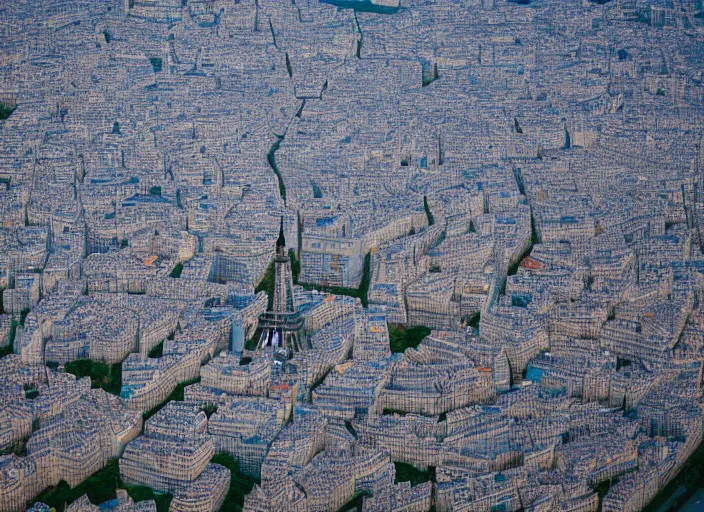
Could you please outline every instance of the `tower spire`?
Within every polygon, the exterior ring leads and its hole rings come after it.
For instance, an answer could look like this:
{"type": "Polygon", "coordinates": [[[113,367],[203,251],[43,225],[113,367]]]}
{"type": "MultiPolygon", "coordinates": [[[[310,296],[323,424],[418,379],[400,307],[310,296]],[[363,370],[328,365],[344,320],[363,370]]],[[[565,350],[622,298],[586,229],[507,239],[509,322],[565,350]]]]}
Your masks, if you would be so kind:
{"type": "Polygon", "coordinates": [[[276,243],[276,245],[277,253],[280,248],[285,248],[286,244],[284,233],[283,225],[283,221],[284,219],[282,214],[280,222],[280,229],[278,237],[276,243]]]}

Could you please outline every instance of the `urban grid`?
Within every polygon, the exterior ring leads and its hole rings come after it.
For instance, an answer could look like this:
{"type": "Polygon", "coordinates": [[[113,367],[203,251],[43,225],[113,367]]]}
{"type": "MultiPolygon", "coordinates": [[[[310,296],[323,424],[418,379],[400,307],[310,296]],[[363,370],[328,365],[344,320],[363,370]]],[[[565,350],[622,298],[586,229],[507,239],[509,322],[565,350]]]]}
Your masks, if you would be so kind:
{"type": "Polygon", "coordinates": [[[704,0],[0,0],[0,512],[587,512],[703,510],[704,485],[704,0]]]}

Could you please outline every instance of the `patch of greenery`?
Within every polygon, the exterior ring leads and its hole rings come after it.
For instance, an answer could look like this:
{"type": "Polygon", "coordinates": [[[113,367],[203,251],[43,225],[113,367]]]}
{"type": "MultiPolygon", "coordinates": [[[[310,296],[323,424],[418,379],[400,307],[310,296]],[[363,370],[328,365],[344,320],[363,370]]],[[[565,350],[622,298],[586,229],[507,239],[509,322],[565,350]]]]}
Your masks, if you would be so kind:
{"type": "Polygon", "coordinates": [[[643,510],[643,512],[655,512],[660,510],[663,506],[678,490],[682,486],[686,491],[676,496],[678,497],[669,504],[668,510],[680,510],[683,505],[693,496],[696,491],[704,486],[704,443],[701,443],[681,468],[679,472],[670,482],[666,487],[662,488],[649,504],[643,510]]]}
{"type": "Polygon", "coordinates": [[[480,312],[477,312],[469,316],[466,319],[467,326],[473,327],[473,328],[477,329],[479,328],[481,315],[480,312]]]}
{"type": "Polygon", "coordinates": [[[426,87],[432,83],[439,78],[438,67],[436,62],[431,69],[427,69],[425,65],[423,66],[422,77],[422,87],[426,87]]]}
{"type": "Polygon", "coordinates": [[[289,251],[289,256],[291,260],[291,265],[292,273],[294,284],[298,284],[298,279],[300,274],[301,268],[301,264],[296,255],[295,251],[291,248],[289,251]]]}
{"type": "Polygon", "coordinates": [[[240,512],[243,507],[245,496],[251,492],[255,484],[260,481],[243,473],[240,469],[239,461],[230,454],[225,452],[218,452],[211,460],[212,463],[219,464],[229,469],[231,473],[230,487],[220,511],[221,512],[240,512]]]}
{"type": "Polygon", "coordinates": [[[148,357],[151,358],[158,358],[162,357],[163,353],[164,341],[163,339],[162,341],[151,349],[148,353],[148,357]]]}
{"type": "Polygon", "coordinates": [[[33,384],[25,383],[23,387],[24,389],[25,399],[27,399],[31,400],[39,396],[39,392],[33,384]]]}
{"type": "Polygon", "coordinates": [[[26,445],[29,439],[29,435],[23,438],[16,441],[2,450],[0,450],[0,456],[8,455],[12,453],[19,457],[23,457],[27,455],[26,445]]]}
{"type": "Polygon", "coordinates": [[[262,334],[262,330],[259,326],[255,331],[252,337],[246,340],[244,345],[244,349],[252,351],[256,350],[257,346],[262,334]]]}
{"type": "Polygon", "coordinates": [[[402,324],[389,324],[390,348],[392,353],[403,353],[408,348],[416,348],[426,336],[430,335],[431,329],[424,326],[415,326],[409,327],[402,324]]]}
{"type": "Polygon", "coordinates": [[[631,366],[632,362],[630,360],[618,357],[617,358],[617,371],[621,368],[631,366]]]}
{"type": "Polygon", "coordinates": [[[183,263],[179,262],[170,273],[170,277],[176,278],[180,278],[181,274],[183,270],[183,263]]]}
{"type": "Polygon", "coordinates": [[[11,342],[6,345],[7,346],[1,347],[0,348],[0,358],[1,358],[13,353],[13,343],[11,342]]]}
{"type": "Polygon", "coordinates": [[[312,383],[311,388],[310,387],[311,392],[320,386],[324,381],[328,375],[332,370],[327,370],[312,383]]]}
{"type": "Polygon", "coordinates": [[[10,350],[8,352],[3,354],[3,356],[13,352],[14,342],[16,338],[17,332],[17,328],[21,325],[18,321],[13,319],[11,322],[8,345],[2,351],[10,350]]]}
{"type": "Polygon", "coordinates": [[[371,277],[371,256],[369,252],[365,257],[364,261],[362,279],[358,288],[351,288],[335,286],[326,286],[306,284],[303,285],[305,289],[315,289],[319,291],[336,295],[343,295],[355,298],[359,298],[363,306],[367,308],[368,302],[367,296],[371,277]]]}
{"type": "Polygon", "coordinates": [[[316,182],[312,181],[311,180],[311,184],[313,191],[314,198],[322,198],[323,196],[322,192],[319,186],[316,182]]]}
{"type": "Polygon", "coordinates": [[[641,23],[643,23],[650,24],[650,20],[649,11],[643,12],[644,11],[639,11],[636,13],[636,17],[634,21],[641,23]]]}
{"type": "Polygon", "coordinates": [[[267,268],[265,273],[263,277],[259,283],[255,288],[255,294],[263,291],[267,293],[268,301],[268,310],[271,310],[273,307],[274,281],[274,261],[272,260],[267,268]]]}
{"type": "Polygon", "coordinates": [[[286,52],[285,55],[285,62],[287,70],[288,73],[290,78],[292,77],[292,68],[289,55],[288,56],[288,52],[286,52]]]}
{"type": "Polygon", "coordinates": [[[10,107],[9,106],[2,103],[0,103],[0,120],[4,120],[10,117],[10,115],[14,112],[16,108],[10,107]]]}
{"type": "Polygon", "coordinates": [[[352,425],[350,420],[345,420],[344,424],[346,429],[354,438],[358,437],[357,433],[352,425]]]}
{"type": "MultiPolygon", "coordinates": [[[[290,249],[289,253],[294,284],[300,284],[307,290],[317,290],[322,292],[359,298],[365,308],[368,303],[367,297],[369,286],[371,279],[371,256],[368,252],[364,259],[362,277],[359,288],[353,288],[334,286],[326,286],[304,283],[299,282],[301,266],[300,260],[296,257],[294,249],[290,249]]],[[[272,309],[275,283],[274,268],[274,262],[272,261],[267,268],[264,276],[255,289],[255,293],[262,291],[266,292],[268,297],[268,309],[272,309]]],[[[256,335],[245,343],[245,347],[249,350],[254,350],[259,337],[256,335]]]]}
{"type": "Polygon", "coordinates": [[[162,195],[162,191],[161,186],[152,186],[149,191],[149,194],[153,196],[160,196],[162,195]]]}
{"type": "Polygon", "coordinates": [[[523,132],[521,127],[518,121],[517,117],[514,117],[514,129],[517,134],[522,134],[523,132]]]}
{"type": "Polygon", "coordinates": [[[170,494],[160,493],[156,493],[150,488],[146,486],[138,486],[126,484],[123,484],[119,487],[126,490],[132,499],[136,502],[151,500],[155,501],[157,512],[168,512],[173,496],[170,494]]]}
{"type": "Polygon", "coordinates": [[[395,414],[400,416],[404,416],[409,413],[405,411],[398,410],[396,409],[384,408],[382,414],[385,415],[393,415],[395,414]]]}
{"type": "Polygon", "coordinates": [[[365,496],[371,496],[372,492],[365,490],[355,492],[353,496],[344,504],[339,508],[337,512],[354,512],[362,510],[362,506],[363,500],[365,496]]]}
{"type": "MultiPolygon", "coordinates": [[[[20,326],[24,326],[26,318],[30,311],[30,309],[25,309],[20,312],[19,321],[13,318],[10,325],[10,331],[8,336],[8,340],[6,345],[0,348],[0,358],[13,353],[14,342],[16,338],[17,332],[17,328],[20,326]]],[[[2,296],[2,292],[4,289],[0,290],[0,297],[2,296]]],[[[0,307],[2,304],[0,301],[0,307]]]]}
{"type": "Polygon", "coordinates": [[[593,488],[596,493],[597,491],[598,499],[598,509],[597,507],[598,512],[601,512],[602,508],[602,502],[608,491],[616,481],[608,480],[604,480],[598,484],[593,488]]]}
{"type": "Polygon", "coordinates": [[[69,496],[71,489],[69,485],[63,479],[54,487],[49,487],[43,491],[32,500],[31,504],[39,502],[43,503],[53,508],[58,512],[63,512],[65,509],[65,505],[69,500],[69,496]]]}
{"type": "Polygon", "coordinates": [[[209,418],[216,412],[218,408],[216,404],[208,403],[204,405],[203,404],[202,409],[208,418],[209,418]]]}
{"type": "Polygon", "coordinates": [[[155,73],[160,72],[162,69],[162,59],[158,57],[151,57],[149,60],[155,73]]]}
{"type": "Polygon", "coordinates": [[[177,384],[177,385],[165,401],[151,409],[143,413],[143,420],[145,421],[151,417],[164,407],[168,402],[173,401],[184,401],[184,391],[185,387],[196,383],[200,382],[201,378],[197,376],[196,378],[181,382],[177,384]]]}
{"type": "Polygon", "coordinates": [[[656,95],[660,96],[664,96],[665,95],[665,91],[661,88],[658,88],[656,92],[656,95]]]}
{"type": "MultiPolygon", "coordinates": [[[[516,262],[509,267],[507,271],[507,276],[516,275],[521,262],[531,253],[533,246],[538,243],[537,237],[537,233],[535,229],[533,216],[531,212],[530,220],[531,218],[531,241],[526,249],[516,261],[516,262]]],[[[504,284],[504,291],[505,289],[505,282],[504,284]]]]}
{"type": "Polygon", "coordinates": [[[69,362],[64,365],[64,371],[73,374],[78,378],[89,377],[91,380],[91,387],[104,389],[107,392],[119,396],[121,387],[121,363],[109,365],[101,362],[95,362],[89,359],[81,359],[69,362]]]}
{"type": "Polygon", "coordinates": [[[116,498],[116,488],[124,488],[135,502],[153,500],[157,503],[157,512],[167,512],[172,498],[169,494],[155,494],[149,487],[124,484],[120,478],[118,458],[112,458],[104,468],[95,473],[72,489],[63,479],[56,487],[49,487],[32,500],[31,504],[42,502],[54,508],[58,512],[64,512],[66,503],[70,504],[86,493],[92,504],[100,504],[116,498]]]}
{"type": "Polygon", "coordinates": [[[436,482],[435,467],[430,466],[424,471],[420,470],[413,465],[401,462],[394,462],[396,472],[395,483],[410,481],[412,487],[429,481],[436,482]]]}
{"type": "Polygon", "coordinates": [[[425,212],[428,220],[428,223],[431,227],[435,222],[434,217],[431,211],[430,210],[427,199],[427,196],[424,196],[423,200],[425,212]]]}

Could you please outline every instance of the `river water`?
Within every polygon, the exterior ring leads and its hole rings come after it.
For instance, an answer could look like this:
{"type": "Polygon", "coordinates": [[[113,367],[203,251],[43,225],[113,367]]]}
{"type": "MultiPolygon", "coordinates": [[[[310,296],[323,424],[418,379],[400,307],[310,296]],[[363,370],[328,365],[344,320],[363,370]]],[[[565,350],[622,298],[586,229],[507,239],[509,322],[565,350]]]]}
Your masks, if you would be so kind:
{"type": "Polygon", "coordinates": [[[319,0],[319,2],[336,6],[340,8],[349,9],[353,9],[359,12],[370,12],[382,14],[393,14],[397,12],[402,8],[398,7],[391,7],[374,4],[369,0],[319,0]]]}

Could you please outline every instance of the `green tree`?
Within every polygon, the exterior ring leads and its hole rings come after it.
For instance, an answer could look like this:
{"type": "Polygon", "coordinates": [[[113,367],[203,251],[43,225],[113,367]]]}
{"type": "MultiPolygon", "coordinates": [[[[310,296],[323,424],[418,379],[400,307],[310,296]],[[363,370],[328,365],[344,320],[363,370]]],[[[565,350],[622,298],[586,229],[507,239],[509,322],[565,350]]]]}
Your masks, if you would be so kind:
{"type": "Polygon", "coordinates": [[[403,353],[408,348],[416,348],[422,341],[426,337],[432,332],[430,328],[423,326],[416,326],[410,327],[400,324],[389,324],[390,348],[392,353],[403,353]]]}
{"type": "Polygon", "coordinates": [[[170,274],[170,277],[175,278],[180,278],[183,268],[183,263],[179,262],[180,263],[177,263],[173,269],[170,274]]]}
{"type": "Polygon", "coordinates": [[[225,452],[218,452],[210,461],[223,466],[230,470],[231,476],[230,487],[220,512],[241,512],[245,496],[251,492],[255,484],[258,480],[243,473],[240,469],[239,461],[230,454],[225,452]]]}
{"type": "Polygon", "coordinates": [[[403,462],[393,462],[396,470],[396,475],[395,479],[396,483],[410,481],[412,487],[429,481],[436,482],[435,467],[430,466],[424,472],[414,466],[403,462]]]}
{"type": "Polygon", "coordinates": [[[64,365],[64,371],[73,374],[78,378],[89,377],[91,380],[91,388],[100,388],[112,394],[119,396],[121,388],[121,363],[110,365],[85,359],[78,360],[69,362],[64,365]]]}
{"type": "Polygon", "coordinates": [[[10,115],[14,112],[16,108],[0,103],[0,120],[4,120],[10,117],[10,115]]]}

